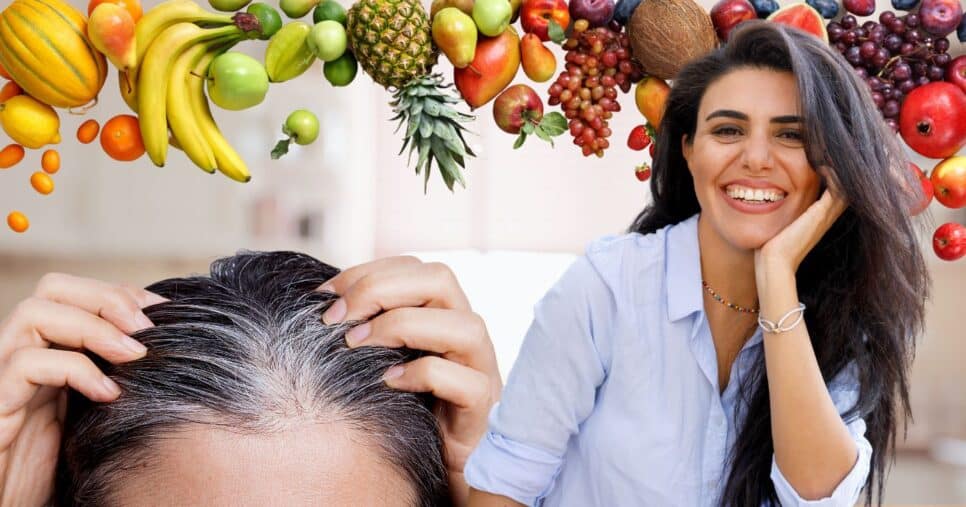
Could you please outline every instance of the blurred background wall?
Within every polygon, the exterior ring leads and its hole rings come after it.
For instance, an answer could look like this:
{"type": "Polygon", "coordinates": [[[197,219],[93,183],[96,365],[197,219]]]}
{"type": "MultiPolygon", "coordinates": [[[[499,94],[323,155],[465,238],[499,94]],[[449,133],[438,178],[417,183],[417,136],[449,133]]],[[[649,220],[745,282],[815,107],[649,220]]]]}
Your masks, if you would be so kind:
{"type": "MultiPolygon", "coordinates": [[[[6,315],[46,271],[57,271],[141,285],[163,278],[206,270],[210,260],[243,249],[299,249],[341,268],[387,255],[418,251],[425,260],[444,260],[458,273],[476,310],[487,319],[505,376],[530,318],[532,305],[592,238],[623,231],[649,199],[648,186],[635,180],[632,170],[642,160],[623,146],[627,132],[641,121],[630,94],[618,98],[624,109],[612,119],[613,144],[603,159],[581,157],[564,134],[555,149],[533,137],[521,150],[512,150],[513,137],[495,128],[489,105],[477,110],[470,140],[479,156],[468,163],[467,188],[450,193],[434,171],[426,195],[421,181],[398,154],[402,138],[393,132],[388,94],[361,72],[348,88],[333,89],[323,78],[318,64],[294,81],[273,85],[263,105],[243,112],[215,111],[221,127],[250,165],[254,179],[245,185],[199,171],[175,150],[167,167],[155,168],[146,157],[128,165],[110,160],[96,144],[80,145],[74,138],[75,127],[89,117],[102,123],[114,115],[128,112],[118,94],[116,76],[110,75],[96,107],[83,116],[62,112],[61,168],[53,195],[41,196],[30,189],[29,175],[40,167],[40,153],[32,152],[16,168],[0,171],[0,213],[18,209],[30,216],[31,229],[22,236],[0,229],[0,315],[6,315]],[[317,113],[323,127],[319,142],[298,148],[278,162],[268,158],[287,113],[301,107],[317,113]]],[[[933,203],[922,237],[934,284],[926,332],[920,343],[912,377],[914,418],[887,487],[887,503],[966,504],[966,353],[962,314],[966,284],[966,261],[947,263],[936,258],[929,245],[934,227],[946,221],[966,222],[966,210],[954,211],[933,203]]],[[[264,43],[246,41],[239,49],[261,59],[264,43]]],[[[453,68],[441,60],[437,70],[451,77],[453,68]]],[[[914,157],[924,170],[936,162],[914,157]]],[[[954,43],[953,54],[962,54],[966,48],[954,43]]],[[[69,0],[85,12],[86,2],[69,0]]],[[[879,0],[880,11],[889,8],[888,1],[879,0]]],[[[515,82],[529,82],[521,71],[515,82]]],[[[708,9],[714,0],[698,0],[708,9]]],[[[146,0],[145,10],[158,2],[146,0]]],[[[536,85],[543,96],[547,86],[536,85]]]]}

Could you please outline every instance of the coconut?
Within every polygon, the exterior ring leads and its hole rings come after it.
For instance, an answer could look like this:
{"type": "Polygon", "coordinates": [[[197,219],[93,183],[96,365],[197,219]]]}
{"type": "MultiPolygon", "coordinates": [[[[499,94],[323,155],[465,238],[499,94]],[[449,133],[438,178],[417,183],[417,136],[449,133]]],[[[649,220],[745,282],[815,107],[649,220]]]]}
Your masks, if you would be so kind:
{"type": "Polygon", "coordinates": [[[635,9],[627,26],[633,56],[643,67],[646,73],[666,80],[671,79],[691,60],[704,55],[717,46],[717,38],[710,16],[702,7],[692,0],[643,0],[639,6],[635,9]]]}

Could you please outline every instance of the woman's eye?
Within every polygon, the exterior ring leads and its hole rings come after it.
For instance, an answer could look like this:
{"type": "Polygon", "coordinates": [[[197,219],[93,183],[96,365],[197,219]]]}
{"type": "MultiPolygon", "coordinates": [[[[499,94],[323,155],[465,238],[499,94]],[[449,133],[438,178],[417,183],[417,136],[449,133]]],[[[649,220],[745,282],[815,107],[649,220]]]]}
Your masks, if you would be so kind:
{"type": "Polygon", "coordinates": [[[779,135],[784,138],[791,140],[800,141],[804,138],[801,132],[796,130],[790,130],[788,131],[782,131],[779,135]]]}
{"type": "Polygon", "coordinates": [[[736,136],[741,134],[741,132],[738,128],[729,126],[719,127],[713,131],[713,134],[727,137],[731,137],[736,136]]]}

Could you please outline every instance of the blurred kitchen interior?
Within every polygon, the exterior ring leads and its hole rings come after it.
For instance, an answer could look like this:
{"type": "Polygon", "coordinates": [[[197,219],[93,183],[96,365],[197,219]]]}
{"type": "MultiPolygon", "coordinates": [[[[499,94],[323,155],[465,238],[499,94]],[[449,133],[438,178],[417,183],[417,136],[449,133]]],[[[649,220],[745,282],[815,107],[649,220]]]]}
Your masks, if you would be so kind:
{"type": "MultiPolygon", "coordinates": [[[[629,94],[619,99],[625,109],[612,120],[613,144],[604,159],[583,158],[564,134],[554,149],[534,137],[520,150],[512,150],[513,137],[496,129],[489,105],[477,110],[470,140],[479,156],[468,161],[467,188],[450,193],[434,171],[425,195],[422,182],[398,155],[402,135],[394,134],[388,94],[362,73],[348,88],[334,89],[324,81],[319,64],[291,82],[273,85],[263,105],[243,112],[216,111],[219,124],[253,169],[254,181],[244,185],[196,169],[180,152],[172,152],[168,166],[156,169],[146,157],[128,165],[112,161],[95,144],[79,145],[72,134],[81,121],[93,117],[103,124],[109,117],[128,112],[118,93],[116,76],[111,75],[94,110],[82,116],[62,112],[62,170],[55,176],[56,192],[42,197],[29,187],[29,176],[41,162],[36,152],[15,168],[0,172],[0,211],[21,210],[31,219],[31,228],[24,236],[0,230],[0,315],[6,315],[46,271],[56,271],[141,285],[167,277],[207,271],[210,260],[243,249],[304,251],[342,268],[381,256],[418,251],[424,259],[448,262],[460,278],[476,310],[486,318],[506,376],[530,318],[532,305],[592,238],[623,231],[648,200],[648,186],[634,179],[633,169],[641,160],[622,145],[629,129],[641,120],[629,94]],[[269,152],[288,113],[301,107],[317,113],[323,126],[319,142],[298,148],[280,161],[270,161],[269,152]]],[[[928,243],[933,229],[945,221],[966,222],[966,210],[953,211],[934,203],[922,239],[934,283],[926,333],[920,343],[911,382],[915,422],[909,429],[886,489],[887,504],[966,504],[966,367],[966,335],[961,314],[966,283],[966,260],[950,263],[937,260],[928,243]]],[[[265,43],[245,42],[238,48],[260,59],[265,43]]],[[[437,69],[450,77],[453,69],[441,60],[437,69]]],[[[916,158],[924,169],[936,162],[916,158]]],[[[879,10],[890,8],[887,1],[879,0],[879,10]]],[[[966,48],[954,45],[953,54],[963,53],[966,48]]],[[[71,0],[82,11],[87,2],[71,0]]],[[[528,82],[521,71],[516,82],[528,82]]],[[[708,9],[713,0],[699,0],[708,9]]]]}

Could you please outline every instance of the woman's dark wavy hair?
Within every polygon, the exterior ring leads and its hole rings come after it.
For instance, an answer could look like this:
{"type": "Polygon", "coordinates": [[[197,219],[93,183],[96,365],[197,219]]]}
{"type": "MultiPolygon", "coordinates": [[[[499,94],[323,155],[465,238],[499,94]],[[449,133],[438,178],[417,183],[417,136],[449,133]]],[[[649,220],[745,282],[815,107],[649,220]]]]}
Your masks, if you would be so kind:
{"type": "MultiPolygon", "coordinates": [[[[659,130],[650,186],[654,201],[637,216],[629,231],[648,234],[701,212],[690,173],[682,152],[682,139],[694,139],[701,99],[710,85],[732,70],[750,67],[792,72],[797,82],[804,125],[804,148],[811,167],[828,166],[850,206],[802,263],[797,273],[798,292],[806,310],[809,333],[823,377],[829,382],[851,362],[856,362],[860,387],[857,404],[843,417],[864,417],[873,452],[871,472],[866,483],[866,504],[881,503],[887,456],[893,457],[898,424],[911,417],[908,389],[908,371],[915,352],[915,338],[922,330],[929,282],[915,227],[908,213],[918,199],[910,190],[919,186],[906,166],[907,160],[897,140],[879,116],[869,92],[845,60],[815,36],[776,24],[750,20],[734,31],[728,44],[687,65],[676,77],[659,130]]],[[[769,396],[763,361],[740,387],[749,408],[730,455],[732,467],[721,497],[721,505],[741,507],[779,502],[769,476],[773,453],[769,396]]]]}
{"type": "Polygon", "coordinates": [[[69,400],[53,504],[61,506],[93,506],[116,505],[112,486],[127,473],[153,461],[152,444],[187,424],[214,425],[244,434],[274,432],[291,419],[341,420],[368,437],[372,447],[412,485],[411,505],[425,507],[450,504],[441,433],[432,410],[432,397],[389,389],[380,377],[390,366],[414,359],[419,351],[378,347],[347,348],[343,334],[353,323],[325,325],[320,315],[338,296],[316,289],[339,271],[307,255],[288,252],[245,253],[214,261],[208,276],[168,279],[146,288],[170,300],[144,309],[155,326],[133,335],[149,349],[145,358],[116,366],[91,356],[104,371],[122,387],[122,396],[112,403],[94,403],[74,391],[69,400]]]}

